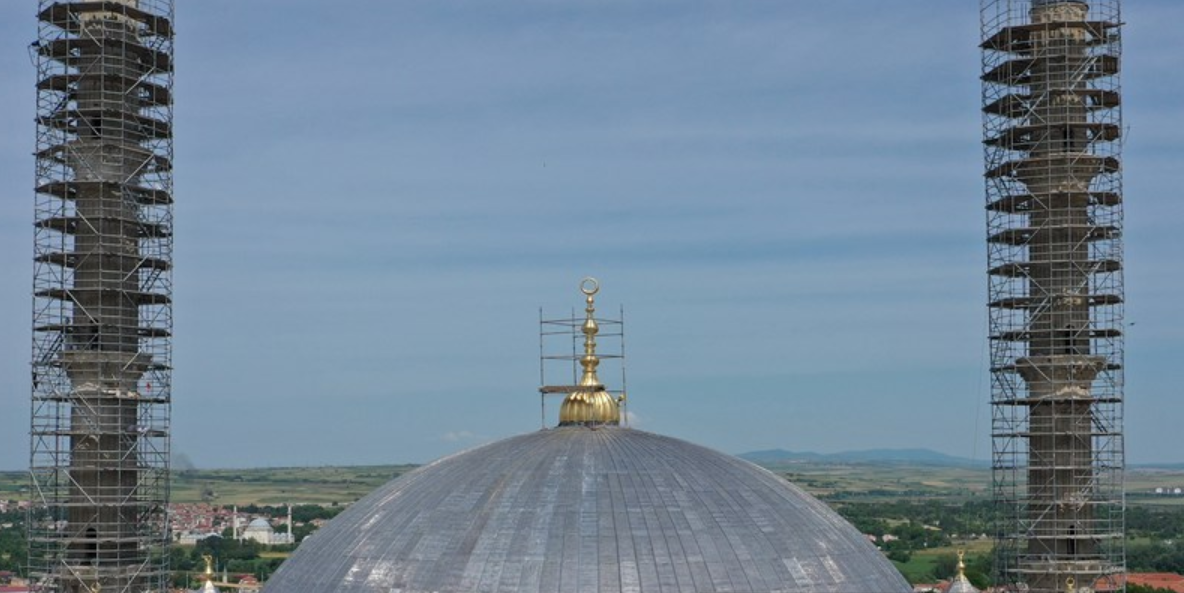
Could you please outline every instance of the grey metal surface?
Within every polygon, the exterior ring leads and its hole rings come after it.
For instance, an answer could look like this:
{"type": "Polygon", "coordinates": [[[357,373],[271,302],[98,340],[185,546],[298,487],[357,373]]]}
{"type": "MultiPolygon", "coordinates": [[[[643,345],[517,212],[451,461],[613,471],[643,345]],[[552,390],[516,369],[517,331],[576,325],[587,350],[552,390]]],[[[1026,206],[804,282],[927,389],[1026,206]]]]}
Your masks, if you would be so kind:
{"type": "Polygon", "coordinates": [[[965,577],[954,579],[946,593],[982,593],[972,585],[965,577]]]}
{"type": "Polygon", "coordinates": [[[735,592],[739,593],[819,591],[868,592],[910,591],[904,579],[867,539],[825,505],[779,477],[745,461],[683,441],[631,429],[567,427],[515,437],[439,460],[391,482],[357,503],[308,539],[268,582],[265,593],[355,592],[446,593],[735,592]]]}

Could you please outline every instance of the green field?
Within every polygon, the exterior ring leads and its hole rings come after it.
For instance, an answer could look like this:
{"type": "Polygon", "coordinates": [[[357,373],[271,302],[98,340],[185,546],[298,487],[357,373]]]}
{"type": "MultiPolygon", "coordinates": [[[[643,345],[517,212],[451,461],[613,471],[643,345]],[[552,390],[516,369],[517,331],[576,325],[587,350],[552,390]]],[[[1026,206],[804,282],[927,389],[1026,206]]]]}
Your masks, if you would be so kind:
{"type": "MultiPolygon", "coordinates": [[[[393,478],[415,467],[411,465],[190,470],[173,472],[172,501],[184,503],[202,501],[202,490],[212,490],[215,495],[213,502],[224,505],[305,503],[314,504],[346,504],[356,500],[393,478]]],[[[990,494],[990,471],[984,467],[958,467],[877,463],[823,463],[802,462],[769,465],[769,469],[783,476],[814,495],[835,502],[944,499],[953,500],[979,499],[990,494]]],[[[1150,496],[1155,487],[1171,488],[1184,487],[1184,470],[1155,470],[1138,468],[1127,472],[1128,503],[1142,505],[1184,505],[1184,497],[1150,496]]],[[[28,480],[25,472],[0,472],[0,499],[24,499],[28,480]]]]}
{"type": "Polygon", "coordinates": [[[866,499],[897,499],[950,498],[963,499],[989,495],[990,473],[987,468],[977,468],[879,463],[823,463],[801,462],[767,465],[768,469],[784,476],[817,497],[855,501],[866,499]]]}
{"type": "Polygon", "coordinates": [[[26,498],[25,494],[28,484],[28,474],[25,472],[10,472],[0,472],[0,499],[15,499],[20,500],[26,498]]]}
{"type": "Polygon", "coordinates": [[[955,546],[936,548],[914,552],[908,563],[893,562],[910,583],[933,583],[938,580],[934,574],[940,557],[956,557],[958,550],[965,551],[967,564],[973,564],[976,560],[991,554],[992,548],[992,542],[984,540],[963,543],[955,546]]]}
{"type": "MultiPolygon", "coordinates": [[[[348,504],[362,497],[388,481],[414,468],[410,465],[370,466],[201,470],[189,470],[173,472],[171,502],[182,503],[203,502],[203,491],[214,493],[211,502],[222,505],[245,504],[273,505],[282,504],[348,504]]],[[[28,476],[23,472],[0,472],[0,499],[23,499],[27,497],[28,476]]]]}
{"type": "Polygon", "coordinates": [[[409,465],[383,465],[374,466],[245,469],[239,470],[188,470],[174,474],[172,500],[179,503],[202,502],[202,490],[212,490],[215,496],[212,501],[222,505],[237,504],[348,504],[364,496],[386,482],[414,468],[409,465]]]}
{"type": "MultiPolygon", "coordinates": [[[[951,574],[958,549],[966,551],[969,577],[985,583],[989,570],[992,541],[950,539],[989,531],[984,516],[990,512],[991,473],[987,467],[960,467],[890,463],[793,462],[769,465],[770,469],[828,503],[865,533],[877,534],[892,533],[899,540],[882,546],[886,554],[911,583],[932,583],[951,574]]],[[[221,506],[308,504],[331,506],[351,504],[392,479],[415,468],[411,465],[199,470],[175,471],[172,480],[172,502],[179,503],[209,502],[221,506]]],[[[1184,497],[1154,496],[1154,489],[1184,487],[1184,470],[1135,468],[1127,473],[1128,501],[1133,507],[1128,516],[1130,558],[1137,558],[1146,566],[1160,570],[1165,543],[1180,536],[1180,508],[1184,508],[1184,497]]],[[[27,499],[29,478],[25,472],[0,472],[0,499],[27,499]]],[[[242,570],[268,574],[287,552],[267,552],[242,570]]]]}

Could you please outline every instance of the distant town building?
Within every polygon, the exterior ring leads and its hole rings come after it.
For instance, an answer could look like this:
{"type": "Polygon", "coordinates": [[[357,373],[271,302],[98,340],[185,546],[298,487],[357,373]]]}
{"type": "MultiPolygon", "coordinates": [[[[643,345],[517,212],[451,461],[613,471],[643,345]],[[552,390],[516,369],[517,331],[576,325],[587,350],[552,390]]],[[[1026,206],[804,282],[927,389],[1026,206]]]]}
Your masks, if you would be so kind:
{"type": "Polygon", "coordinates": [[[176,541],[179,545],[190,546],[194,545],[210,537],[220,537],[222,533],[215,532],[186,531],[188,532],[179,532],[176,537],[176,541]]]}
{"type": "Polygon", "coordinates": [[[255,541],[264,545],[283,545],[295,543],[291,530],[291,525],[289,521],[287,532],[283,532],[277,533],[273,528],[268,520],[263,518],[256,518],[249,523],[242,533],[241,539],[255,541]]]}
{"type": "Polygon", "coordinates": [[[1184,593],[1184,576],[1174,573],[1127,573],[1102,578],[1095,582],[1093,589],[1096,593],[1117,593],[1124,590],[1131,585],[1137,585],[1154,589],[1170,591],[1177,593],[1184,593]]]}
{"type": "Polygon", "coordinates": [[[237,515],[235,519],[235,531],[237,539],[255,541],[264,545],[285,545],[294,544],[295,540],[292,530],[293,526],[292,507],[288,505],[288,512],[285,521],[286,531],[282,533],[277,533],[267,518],[256,518],[250,522],[239,536],[237,530],[238,526],[237,515]]]}
{"type": "Polygon", "coordinates": [[[0,593],[32,593],[31,585],[26,580],[16,576],[14,573],[7,571],[0,571],[0,593]]]}

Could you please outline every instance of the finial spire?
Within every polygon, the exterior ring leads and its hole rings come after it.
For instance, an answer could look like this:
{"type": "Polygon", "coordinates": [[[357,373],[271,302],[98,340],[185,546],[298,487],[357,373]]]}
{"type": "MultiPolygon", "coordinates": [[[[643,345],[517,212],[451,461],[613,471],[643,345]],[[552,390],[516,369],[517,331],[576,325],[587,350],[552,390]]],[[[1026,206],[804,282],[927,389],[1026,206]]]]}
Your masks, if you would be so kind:
{"type": "Polygon", "coordinates": [[[980,593],[969,580],[966,575],[965,550],[959,549],[957,552],[957,574],[951,581],[948,591],[950,593],[980,593]]]}
{"type": "Polygon", "coordinates": [[[579,389],[566,397],[560,408],[560,425],[618,425],[620,420],[620,413],[618,403],[606,390],[597,375],[597,370],[600,360],[596,352],[596,336],[599,332],[599,327],[595,317],[595,296],[601,287],[595,278],[587,277],[580,282],[580,291],[585,295],[586,309],[586,317],[581,327],[581,331],[584,335],[584,355],[579,359],[583,370],[583,375],[578,385],[579,389]]]}
{"type": "Polygon", "coordinates": [[[579,385],[589,387],[596,387],[601,385],[595,370],[599,365],[599,358],[596,354],[596,336],[599,332],[599,327],[595,319],[595,296],[599,290],[599,284],[595,278],[587,277],[580,283],[580,290],[585,295],[586,307],[586,318],[582,327],[582,332],[585,336],[584,345],[584,354],[580,362],[584,372],[579,385]]]}

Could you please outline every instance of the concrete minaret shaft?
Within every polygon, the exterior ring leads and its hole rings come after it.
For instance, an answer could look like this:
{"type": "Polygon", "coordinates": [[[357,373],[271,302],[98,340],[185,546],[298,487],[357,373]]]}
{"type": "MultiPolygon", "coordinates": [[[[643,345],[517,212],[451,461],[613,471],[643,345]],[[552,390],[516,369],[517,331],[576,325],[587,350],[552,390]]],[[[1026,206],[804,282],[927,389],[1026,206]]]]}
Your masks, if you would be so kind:
{"type": "Polygon", "coordinates": [[[1121,188],[1119,179],[1118,0],[1087,2],[1076,0],[1034,0],[1020,12],[1015,1],[984,0],[984,74],[991,300],[995,491],[1002,518],[998,535],[1002,578],[1009,582],[1026,582],[1033,592],[1064,591],[1068,578],[1086,587],[1122,566],[1121,303],[1121,188]]]}
{"type": "Polygon", "coordinates": [[[36,221],[32,447],[33,490],[40,498],[30,516],[31,569],[45,580],[48,590],[71,593],[164,591],[167,585],[168,418],[171,358],[171,174],[172,0],[92,0],[72,3],[42,1],[39,14],[38,69],[37,217],[36,221]]]}

